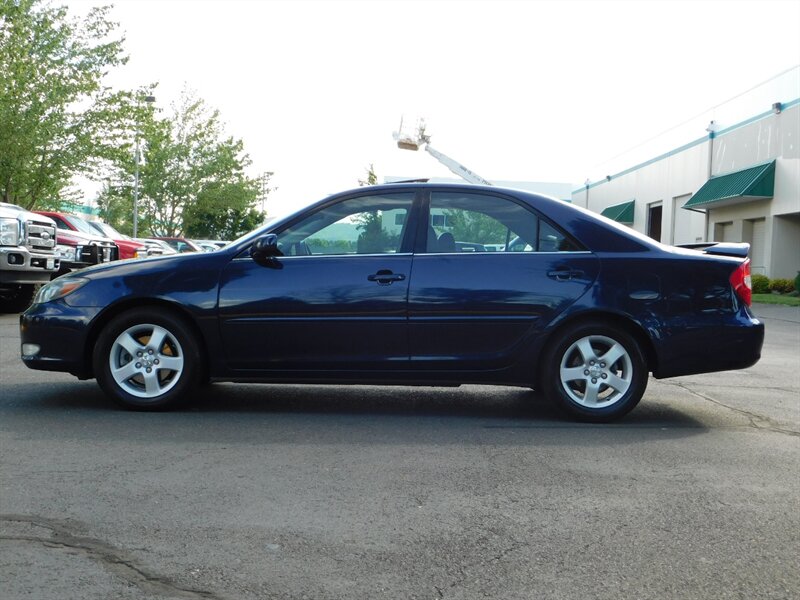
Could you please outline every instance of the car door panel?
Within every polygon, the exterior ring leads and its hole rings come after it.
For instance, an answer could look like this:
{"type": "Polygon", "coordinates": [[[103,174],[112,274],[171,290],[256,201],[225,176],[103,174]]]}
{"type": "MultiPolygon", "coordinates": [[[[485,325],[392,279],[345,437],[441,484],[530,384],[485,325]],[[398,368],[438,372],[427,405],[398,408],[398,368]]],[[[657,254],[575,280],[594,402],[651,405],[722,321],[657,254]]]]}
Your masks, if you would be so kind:
{"type": "Polygon", "coordinates": [[[388,255],[384,256],[363,256],[286,257],[277,259],[278,268],[264,267],[249,259],[234,260],[224,271],[220,288],[220,319],[222,336],[229,366],[235,369],[340,368],[348,363],[354,368],[378,368],[387,363],[408,361],[407,328],[407,295],[411,261],[411,255],[388,255]]]}
{"type": "Polygon", "coordinates": [[[455,189],[432,192],[426,200],[418,225],[417,244],[409,295],[409,345],[412,364],[421,369],[498,369],[512,364],[520,345],[528,343],[535,334],[585,292],[597,276],[598,264],[596,257],[530,208],[500,194],[455,189]]]}
{"type": "Polygon", "coordinates": [[[349,196],[336,199],[274,231],[274,248],[269,260],[253,259],[244,253],[232,261],[223,272],[219,298],[220,328],[229,368],[270,371],[292,369],[322,370],[327,369],[381,369],[408,362],[407,299],[412,261],[411,250],[415,193],[391,193],[377,194],[365,189],[349,196]]]}
{"type": "Polygon", "coordinates": [[[447,363],[476,368],[499,368],[510,363],[516,354],[515,350],[585,292],[597,274],[597,259],[589,253],[499,253],[482,254],[420,255],[415,258],[413,276],[409,292],[409,321],[411,358],[414,363],[432,368],[447,368],[447,363]]]}

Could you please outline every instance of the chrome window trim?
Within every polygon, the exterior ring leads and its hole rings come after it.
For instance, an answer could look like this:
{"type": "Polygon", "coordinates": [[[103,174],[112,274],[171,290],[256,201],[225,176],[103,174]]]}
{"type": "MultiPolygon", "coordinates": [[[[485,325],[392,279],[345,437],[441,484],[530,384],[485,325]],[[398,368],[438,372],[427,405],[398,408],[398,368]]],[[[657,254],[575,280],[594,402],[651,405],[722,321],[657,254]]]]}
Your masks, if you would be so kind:
{"type": "MultiPolygon", "coordinates": [[[[400,256],[413,256],[413,253],[378,253],[374,254],[317,254],[309,255],[287,256],[276,256],[271,258],[283,260],[290,259],[332,258],[352,258],[375,257],[400,256]]],[[[248,254],[243,256],[237,256],[233,259],[234,261],[247,260],[253,260],[248,254]]]]}
{"type": "MultiPolygon", "coordinates": [[[[530,256],[553,255],[589,255],[594,254],[590,251],[584,250],[583,251],[539,252],[465,252],[443,253],[390,253],[368,254],[322,254],[291,256],[277,256],[273,258],[283,260],[321,258],[350,258],[373,257],[402,256],[457,256],[478,255],[501,256],[530,256]]],[[[243,256],[236,256],[232,261],[250,260],[254,260],[248,255],[243,256]]]]}
{"type": "Polygon", "coordinates": [[[426,252],[416,254],[419,256],[454,256],[477,255],[501,255],[505,256],[514,255],[523,255],[525,256],[540,255],[592,254],[591,251],[584,250],[580,251],[539,251],[517,252],[511,252],[499,251],[495,252],[487,251],[480,251],[474,252],[470,251],[464,252],[426,252]]]}

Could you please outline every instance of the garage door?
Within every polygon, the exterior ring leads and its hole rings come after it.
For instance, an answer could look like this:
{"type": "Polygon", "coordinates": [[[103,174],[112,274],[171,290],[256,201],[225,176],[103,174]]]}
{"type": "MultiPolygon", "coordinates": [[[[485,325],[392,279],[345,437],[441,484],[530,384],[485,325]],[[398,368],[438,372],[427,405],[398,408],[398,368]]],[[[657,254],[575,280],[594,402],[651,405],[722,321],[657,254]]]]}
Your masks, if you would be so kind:
{"type": "Polygon", "coordinates": [[[727,242],[740,241],[738,240],[734,240],[733,231],[733,225],[732,221],[727,223],[719,223],[715,224],[714,231],[714,240],[718,242],[727,242]]]}

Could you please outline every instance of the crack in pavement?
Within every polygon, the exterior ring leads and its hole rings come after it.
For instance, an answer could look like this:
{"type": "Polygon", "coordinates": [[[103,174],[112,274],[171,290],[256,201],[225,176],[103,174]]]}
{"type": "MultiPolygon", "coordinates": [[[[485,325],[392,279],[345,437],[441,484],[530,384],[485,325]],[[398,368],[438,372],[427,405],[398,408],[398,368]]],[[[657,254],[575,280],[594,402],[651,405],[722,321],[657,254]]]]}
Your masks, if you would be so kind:
{"type": "Polygon", "coordinates": [[[80,551],[87,557],[99,563],[113,573],[147,593],[150,594],[195,600],[223,600],[222,597],[207,591],[182,587],[167,578],[149,573],[142,567],[136,565],[133,557],[127,556],[120,550],[100,540],[73,535],[64,524],[54,520],[36,516],[8,514],[0,514],[0,523],[21,523],[51,531],[51,537],[41,537],[34,535],[0,535],[0,541],[21,541],[40,544],[49,548],[67,548],[80,551]]]}
{"type": "Polygon", "coordinates": [[[709,387],[715,389],[734,389],[757,390],[767,390],[786,393],[789,394],[793,394],[797,393],[795,389],[775,386],[745,385],[733,385],[710,383],[694,383],[699,387],[709,387]]]}
{"type": "Polygon", "coordinates": [[[728,405],[712,397],[692,389],[686,384],[678,382],[660,382],[664,385],[669,385],[678,387],[695,396],[732,411],[740,414],[748,418],[751,427],[757,429],[794,437],[800,437],[800,431],[784,428],[776,421],[769,417],[728,405]]]}
{"type": "MultiPolygon", "coordinates": [[[[715,389],[734,389],[757,390],[768,390],[790,394],[796,394],[797,392],[795,388],[789,388],[777,386],[750,385],[742,384],[728,384],[718,383],[692,382],[692,384],[701,387],[709,387],[715,389]]],[[[666,382],[662,380],[658,383],[663,383],[667,385],[676,385],[676,382],[666,382]]]]}

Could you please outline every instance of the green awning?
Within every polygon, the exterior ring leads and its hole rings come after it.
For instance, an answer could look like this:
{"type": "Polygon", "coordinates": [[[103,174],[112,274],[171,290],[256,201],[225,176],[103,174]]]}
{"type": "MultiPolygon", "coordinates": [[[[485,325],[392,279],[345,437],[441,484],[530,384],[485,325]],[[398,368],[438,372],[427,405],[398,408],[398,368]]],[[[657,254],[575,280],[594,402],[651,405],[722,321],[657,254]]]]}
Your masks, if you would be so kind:
{"type": "Polygon", "coordinates": [[[706,208],[710,205],[720,206],[756,200],[772,198],[774,194],[774,184],[776,160],[739,171],[713,177],[706,182],[686,203],[682,208],[706,208]]]}
{"type": "Polygon", "coordinates": [[[634,221],[634,208],[635,200],[631,200],[623,203],[607,207],[601,213],[601,215],[623,224],[632,225],[634,221]]]}

